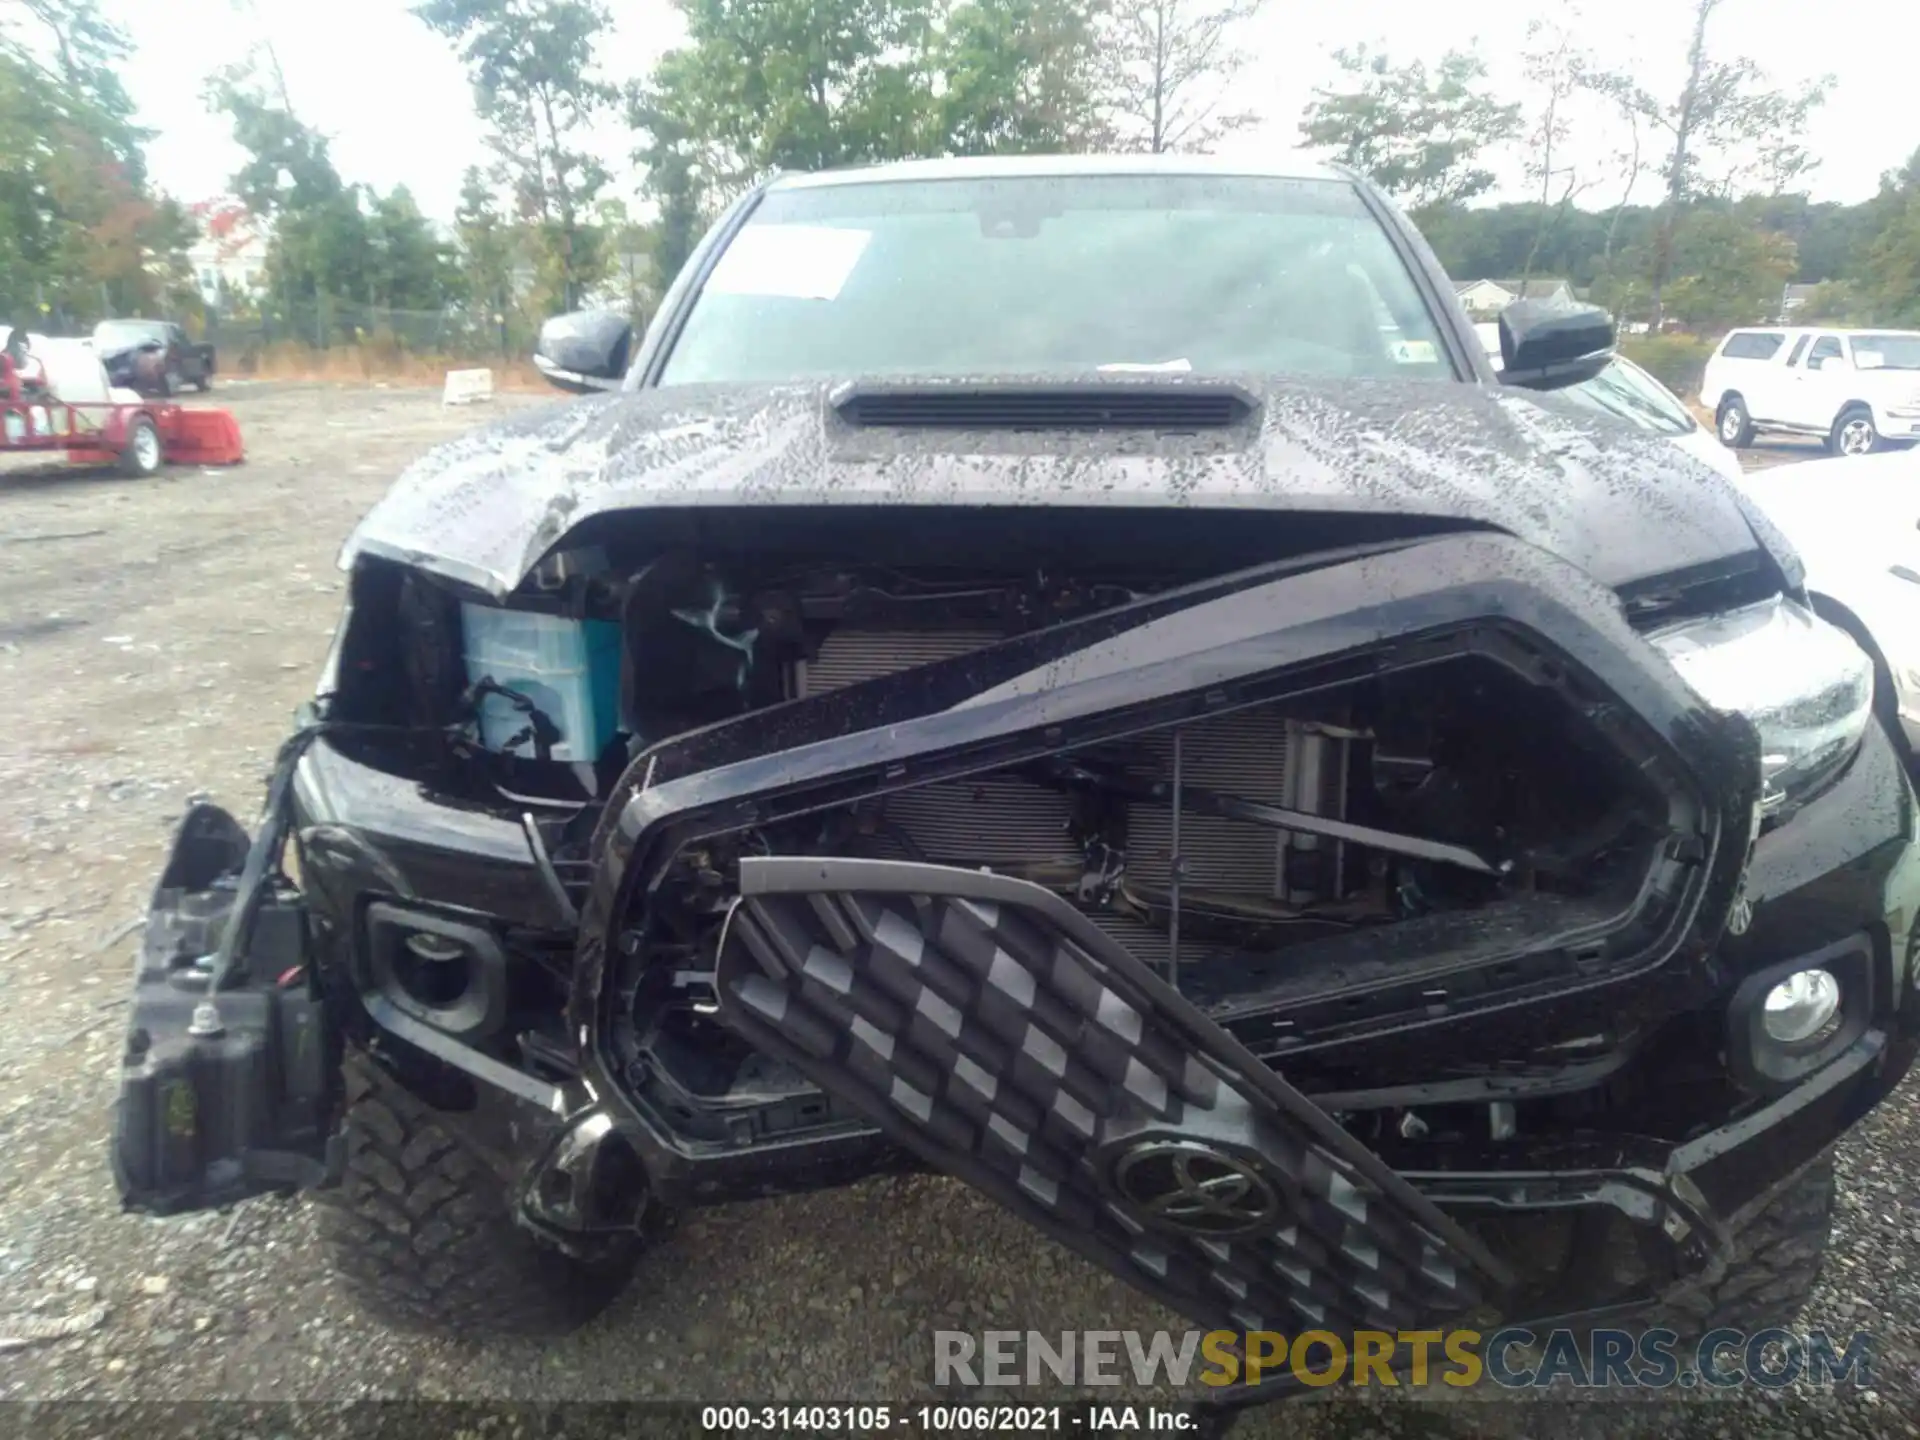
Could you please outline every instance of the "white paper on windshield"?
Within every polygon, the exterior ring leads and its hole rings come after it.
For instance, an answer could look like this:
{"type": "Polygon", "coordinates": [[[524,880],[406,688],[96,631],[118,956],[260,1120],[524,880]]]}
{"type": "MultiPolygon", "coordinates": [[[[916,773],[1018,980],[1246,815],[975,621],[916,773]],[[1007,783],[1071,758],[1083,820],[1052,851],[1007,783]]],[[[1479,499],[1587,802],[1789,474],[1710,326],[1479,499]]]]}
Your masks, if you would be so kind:
{"type": "Polygon", "coordinates": [[[1884,367],[1884,355],[1878,352],[1863,350],[1856,347],[1855,352],[1855,367],[1862,370],[1878,369],[1884,367]]]}
{"type": "Polygon", "coordinates": [[[871,238],[868,231],[834,227],[783,224],[749,226],[739,232],[723,253],[704,286],[709,293],[823,300],[836,298],[871,238]]]}
{"type": "Polygon", "coordinates": [[[1390,352],[1393,362],[1400,365],[1424,365],[1436,363],[1438,357],[1436,347],[1432,342],[1421,340],[1402,340],[1391,343],[1390,352]]]}
{"type": "Polygon", "coordinates": [[[1191,361],[1183,358],[1162,362],[1141,363],[1121,362],[1099,365],[1098,370],[1103,373],[1176,374],[1190,373],[1192,369],[1191,361]]]}

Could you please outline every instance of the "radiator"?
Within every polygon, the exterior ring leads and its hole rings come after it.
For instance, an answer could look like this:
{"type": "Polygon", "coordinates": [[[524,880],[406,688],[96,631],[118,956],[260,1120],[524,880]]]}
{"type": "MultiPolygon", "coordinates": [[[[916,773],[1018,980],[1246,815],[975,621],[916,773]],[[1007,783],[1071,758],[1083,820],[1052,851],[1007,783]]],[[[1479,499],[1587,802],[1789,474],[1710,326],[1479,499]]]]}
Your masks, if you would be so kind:
{"type": "MultiPolygon", "coordinates": [[[[958,783],[924,786],[890,797],[884,814],[932,861],[995,866],[1041,863],[1078,866],[1082,859],[1069,834],[1071,803],[1067,797],[1016,779],[996,776],[958,783]]],[[[1181,741],[1183,783],[1278,806],[1291,804],[1289,764],[1294,749],[1285,720],[1272,709],[1252,709],[1205,719],[1186,727],[1181,741]]],[[[1284,835],[1266,827],[1189,813],[1182,817],[1180,843],[1186,859],[1183,884],[1271,899],[1284,898],[1284,835]]],[[[1002,638],[990,632],[841,630],[833,632],[795,682],[800,694],[815,694],[966,653],[1002,638]]],[[[1163,888],[1169,881],[1172,834],[1170,807],[1139,803],[1127,811],[1128,875],[1145,885],[1163,888]]],[[[1149,962],[1163,958],[1167,942],[1130,918],[1097,914],[1095,918],[1149,962]]],[[[1170,781],[1173,771],[1173,736],[1165,731],[1132,742],[1142,773],[1170,781]]]]}

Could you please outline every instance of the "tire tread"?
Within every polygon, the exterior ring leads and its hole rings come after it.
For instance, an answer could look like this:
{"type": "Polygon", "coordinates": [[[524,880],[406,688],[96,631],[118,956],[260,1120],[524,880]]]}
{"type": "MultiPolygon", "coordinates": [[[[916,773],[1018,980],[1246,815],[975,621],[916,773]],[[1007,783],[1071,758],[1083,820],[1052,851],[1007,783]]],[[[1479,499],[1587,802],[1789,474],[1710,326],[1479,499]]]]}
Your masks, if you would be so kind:
{"type": "Polygon", "coordinates": [[[408,1092],[370,1059],[356,1052],[346,1060],[345,1165],[340,1185],[315,1194],[321,1237],[333,1252],[338,1277],[364,1310],[393,1327],[473,1336],[483,1334],[556,1335],[578,1328],[613,1301],[629,1277],[638,1252],[588,1267],[542,1244],[512,1218],[510,1188],[431,1107],[408,1092]]]}

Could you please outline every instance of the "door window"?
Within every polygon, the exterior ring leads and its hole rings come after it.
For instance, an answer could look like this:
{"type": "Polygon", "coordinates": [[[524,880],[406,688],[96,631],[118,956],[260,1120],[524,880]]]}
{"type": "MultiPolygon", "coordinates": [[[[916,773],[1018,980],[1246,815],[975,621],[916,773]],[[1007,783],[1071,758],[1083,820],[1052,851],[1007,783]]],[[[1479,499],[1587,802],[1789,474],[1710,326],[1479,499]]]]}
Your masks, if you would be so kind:
{"type": "Polygon", "coordinates": [[[1756,360],[1769,360],[1777,353],[1786,338],[1783,333],[1750,331],[1735,333],[1727,339],[1721,352],[1723,357],[1756,360]]]}
{"type": "Polygon", "coordinates": [[[1837,337],[1823,334],[1813,345],[1808,357],[1808,368],[1812,369],[1825,360],[1844,358],[1841,343],[1837,337]]]}

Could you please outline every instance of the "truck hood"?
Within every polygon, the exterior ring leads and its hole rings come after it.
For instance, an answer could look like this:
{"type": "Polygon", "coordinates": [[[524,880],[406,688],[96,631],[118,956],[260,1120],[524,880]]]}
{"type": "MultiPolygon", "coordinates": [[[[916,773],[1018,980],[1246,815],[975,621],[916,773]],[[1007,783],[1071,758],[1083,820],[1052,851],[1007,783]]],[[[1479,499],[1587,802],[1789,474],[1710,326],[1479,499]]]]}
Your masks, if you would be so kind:
{"type": "Polygon", "coordinates": [[[1122,430],[1064,434],[860,428],[840,418],[826,385],[675,387],[587,397],[514,415],[439,446],[411,464],[350,537],[339,558],[343,569],[365,554],[414,566],[503,597],[572,529],[595,515],[676,508],[761,506],[1162,507],[1337,512],[1462,522],[1505,532],[1573,563],[1612,588],[1760,550],[1744,501],[1712,470],[1660,439],[1541,397],[1458,382],[1268,381],[1247,386],[1260,408],[1245,424],[1183,437],[1122,430]]]}

